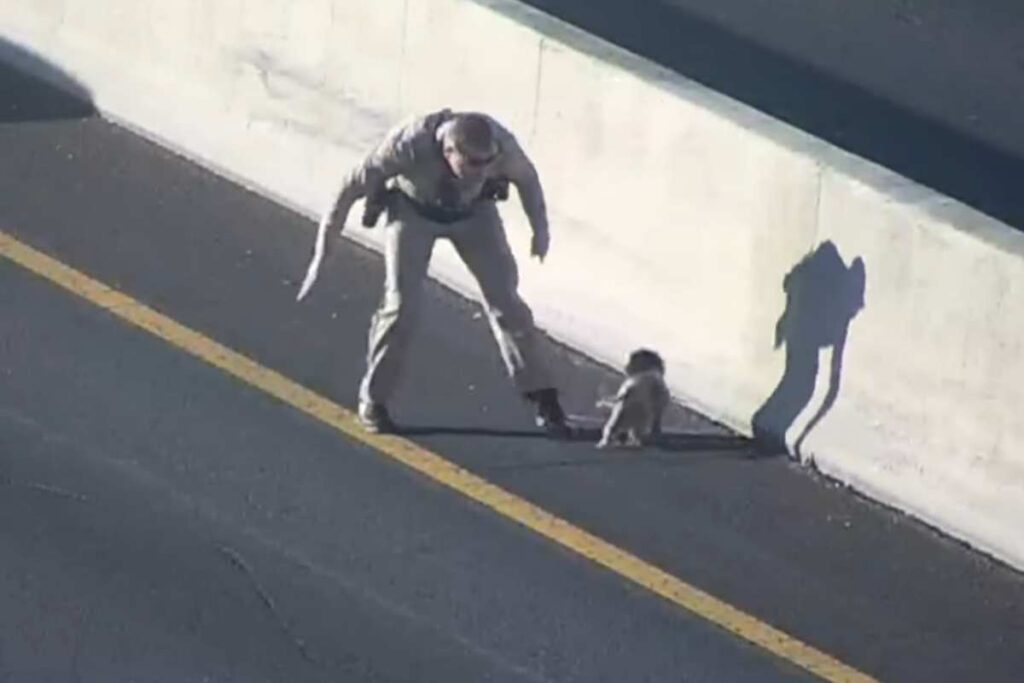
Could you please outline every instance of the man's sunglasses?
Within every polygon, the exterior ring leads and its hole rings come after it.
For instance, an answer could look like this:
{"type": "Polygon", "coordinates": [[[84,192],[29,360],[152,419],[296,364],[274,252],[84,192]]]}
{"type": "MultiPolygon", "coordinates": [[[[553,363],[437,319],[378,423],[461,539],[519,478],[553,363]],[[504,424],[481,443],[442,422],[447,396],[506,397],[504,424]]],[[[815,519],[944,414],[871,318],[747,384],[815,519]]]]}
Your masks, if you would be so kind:
{"type": "Polygon", "coordinates": [[[494,162],[500,154],[496,152],[486,157],[477,157],[464,152],[456,148],[452,148],[461,158],[467,165],[476,168],[482,168],[487,166],[494,162]]]}

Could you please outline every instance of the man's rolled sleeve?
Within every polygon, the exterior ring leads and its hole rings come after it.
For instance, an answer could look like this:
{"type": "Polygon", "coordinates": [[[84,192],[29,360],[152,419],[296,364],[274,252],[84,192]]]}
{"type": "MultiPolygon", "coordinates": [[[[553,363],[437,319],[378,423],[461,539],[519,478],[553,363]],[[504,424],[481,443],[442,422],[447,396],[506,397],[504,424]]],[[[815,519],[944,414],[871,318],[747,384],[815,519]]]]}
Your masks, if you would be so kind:
{"type": "Polygon", "coordinates": [[[545,197],[536,168],[526,154],[511,135],[501,141],[503,154],[503,174],[516,186],[524,211],[527,216],[534,234],[548,234],[548,221],[545,197]]]}

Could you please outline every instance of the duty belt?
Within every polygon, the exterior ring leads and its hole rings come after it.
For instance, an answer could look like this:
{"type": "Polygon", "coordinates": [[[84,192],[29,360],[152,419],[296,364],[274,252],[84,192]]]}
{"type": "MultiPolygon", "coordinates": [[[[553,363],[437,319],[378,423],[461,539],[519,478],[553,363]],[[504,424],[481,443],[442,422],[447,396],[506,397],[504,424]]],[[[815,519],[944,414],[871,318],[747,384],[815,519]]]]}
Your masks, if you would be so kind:
{"type": "Polygon", "coordinates": [[[399,189],[392,190],[400,195],[417,214],[426,219],[434,222],[446,224],[454,223],[469,218],[473,210],[473,205],[462,207],[448,207],[421,202],[399,189]]]}
{"type": "Polygon", "coordinates": [[[363,224],[368,227],[374,225],[383,211],[399,196],[406,201],[417,214],[430,221],[447,224],[464,220],[472,214],[475,204],[481,201],[505,201],[508,197],[508,180],[501,178],[492,178],[485,181],[480,194],[475,202],[463,207],[449,207],[424,203],[396,187],[389,188],[378,194],[368,197],[363,218],[363,224]]]}

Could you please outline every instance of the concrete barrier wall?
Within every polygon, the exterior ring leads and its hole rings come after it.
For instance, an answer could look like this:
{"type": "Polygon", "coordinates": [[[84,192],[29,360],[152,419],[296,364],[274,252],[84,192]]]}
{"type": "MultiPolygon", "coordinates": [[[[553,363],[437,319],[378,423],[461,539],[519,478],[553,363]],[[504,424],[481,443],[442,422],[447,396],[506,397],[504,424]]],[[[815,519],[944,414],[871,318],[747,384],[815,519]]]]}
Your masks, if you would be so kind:
{"type": "MultiPolygon", "coordinates": [[[[516,201],[502,207],[523,273],[523,289],[542,326],[559,339],[615,366],[638,344],[662,350],[676,397],[749,434],[755,421],[767,432],[784,436],[791,453],[878,499],[900,507],[1011,563],[1024,568],[1024,427],[1013,413],[1024,403],[1024,236],[1000,223],[509,0],[104,0],[0,0],[5,38],[47,58],[88,85],[100,110],[231,177],[315,217],[327,206],[343,172],[405,114],[441,106],[487,110],[511,127],[534,157],[549,195],[553,228],[552,254],[543,266],[527,260],[528,231],[516,201]]],[[[432,274],[468,294],[476,289],[450,249],[440,249],[432,274]]],[[[348,236],[375,247],[379,234],[353,226],[348,236]]]]}

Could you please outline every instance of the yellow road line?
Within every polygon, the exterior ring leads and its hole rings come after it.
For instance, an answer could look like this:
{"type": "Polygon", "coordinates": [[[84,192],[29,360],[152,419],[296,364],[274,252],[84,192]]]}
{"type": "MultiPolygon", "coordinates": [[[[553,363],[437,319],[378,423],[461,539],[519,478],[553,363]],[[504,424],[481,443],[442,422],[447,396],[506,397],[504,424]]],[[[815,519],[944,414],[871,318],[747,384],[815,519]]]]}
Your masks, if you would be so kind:
{"type": "Polygon", "coordinates": [[[851,667],[658,568],[405,439],[399,437],[370,434],[361,429],[353,413],[276,372],[269,369],[68,266],[28,246],[0,230],[0,255],[165,341],[326,424],[360,442],[561,545],[739,637],[830,682],[863,682],[875,680],[851,667]]]}

